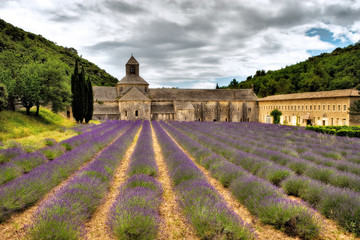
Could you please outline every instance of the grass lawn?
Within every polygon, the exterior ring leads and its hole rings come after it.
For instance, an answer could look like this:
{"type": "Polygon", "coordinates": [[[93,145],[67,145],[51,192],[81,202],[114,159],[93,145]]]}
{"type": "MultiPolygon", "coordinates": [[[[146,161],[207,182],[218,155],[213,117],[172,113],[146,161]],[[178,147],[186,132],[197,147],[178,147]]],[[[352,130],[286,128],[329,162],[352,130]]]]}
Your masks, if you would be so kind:
{"type": "Polygon", "coordinates": [[[44,139],[51,138],[58,142],[71,137],[77,135],[75,131],[68,128],[74,127],[76,123],[58,114],[53,113],[49,110],[41,108],[39,116],[34,116],[35,111],[31,111],[31,115],[27,116],[24,111],[19,111],[15,112],[7,110],[0,112],[0,141],[4,144],[0,144],[0,149],[7,148],[17,143],[19,143],[25,147],[25,149],[37,149],[45,146],[44,139]]]}

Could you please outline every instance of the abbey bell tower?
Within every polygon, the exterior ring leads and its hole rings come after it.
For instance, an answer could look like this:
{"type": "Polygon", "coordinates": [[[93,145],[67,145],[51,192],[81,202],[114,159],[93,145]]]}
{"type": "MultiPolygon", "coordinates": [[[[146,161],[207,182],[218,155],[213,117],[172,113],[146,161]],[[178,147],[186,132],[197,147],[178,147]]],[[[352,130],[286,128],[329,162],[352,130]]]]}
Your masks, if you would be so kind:
{"type": "Polygon", "coordinates": [[[141,92],[147,96],[147,92],[149,84],[139,75],[139,64],[137,60],[132,56],[131,56],[125,66],[126,68],[126,76],[123,78],[118,82],[116,87],[118,96],[121,97],[125,94],[131,89],[135,87],[136,88],[141,92]]]}
{"type": "Polygon", "coordinates": [[[132,56],[131,57],[126,64],[126,76],[133,75],[139,76],[139,64],[136,59],[132,56]]]}

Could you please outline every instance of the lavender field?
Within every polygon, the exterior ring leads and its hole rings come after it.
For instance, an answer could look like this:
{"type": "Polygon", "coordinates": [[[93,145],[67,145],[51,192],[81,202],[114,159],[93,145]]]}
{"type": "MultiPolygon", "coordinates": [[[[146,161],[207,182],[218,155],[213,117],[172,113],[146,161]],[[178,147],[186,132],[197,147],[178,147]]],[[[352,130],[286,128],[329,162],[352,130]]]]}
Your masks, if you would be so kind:
{"type": "Polygon", "coordinates": [[[360,234],[360,139],[320,134],[295,127],[254,123],[171,122],[109,121],[101,124],[82,129],[81,134],[58,143],[49,140],[48,146],[30,154],[19,147],[0,151],[0,239],[206,239],[356,239],[360,234]]]}

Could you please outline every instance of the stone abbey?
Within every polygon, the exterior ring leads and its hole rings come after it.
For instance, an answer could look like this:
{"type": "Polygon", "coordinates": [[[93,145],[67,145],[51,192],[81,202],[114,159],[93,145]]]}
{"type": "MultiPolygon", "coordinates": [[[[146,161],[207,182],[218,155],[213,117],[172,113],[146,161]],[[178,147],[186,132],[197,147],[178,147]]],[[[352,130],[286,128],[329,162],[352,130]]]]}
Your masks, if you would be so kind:
{"type": "Polygon", "coordinates": [[[132,55],[126,64],[126,76],[119,81],[115,87],[93,87],[94,95],[94,119],[109,119],[132,120],[140,119],[145,120],[163,120],[186,121],[229,121],[233,122],[248,121],[258,121],[258,116],[257,97],[252,89],[183,89],[163,88],[155,89],[149,88],[149,84],[139,75],[139,63],[132,55]]]}
{"type": "Polygon", "coordinates": [[[307,126],[307,124],[320,125],[360,125],[360,116],[349,116],[348,109],[352,103],[360,98],[357,90],[352,89],[318,92],[290,94],[270,96],[259,100],[252,89],[199,89],[149,88],[149,84],[139,75],[139,63],[132,55],[126,64],[126,76],[119,81],[115,87],[93,87],[94,97],[94,119],[147,120],[200,121],[240,122],[244,121],[255,122],[272,123],[272,118],[269,113],[274,109],[278,109],[283,112],[281,119],[282,124],[307,126]]]}

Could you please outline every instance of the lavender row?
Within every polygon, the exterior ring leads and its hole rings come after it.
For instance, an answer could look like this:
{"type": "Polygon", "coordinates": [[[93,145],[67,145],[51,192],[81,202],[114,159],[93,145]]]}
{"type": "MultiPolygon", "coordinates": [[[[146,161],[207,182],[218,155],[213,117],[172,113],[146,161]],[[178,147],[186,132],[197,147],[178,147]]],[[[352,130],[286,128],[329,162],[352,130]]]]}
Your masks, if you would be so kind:
{"type": "Polygon", "coordinates": [[[281,183],[287,194],[296,196],[302,198],[326,217],[336,220],[340,225],[349,231],[354,233],[358,236],[360,236],[360,194],[349,190],[335,187],[327,185],[319,181],[310,179],[306,177],[296,176],[291,176],[281,183]]]}
{"type": "MultiPolygon", "coordinates": [[[[360,194],[347,189],[345,189],[329,186],[319,181],[313,180],[308,177],[299,177],[293,174],[283,180],[281,184],[287,193],[293,195],[300,197],[322,213],[324,215],[335,220],[346,229],[359,235],[360,217],[360,203],[359,205],[360,194]]],[[[254,173],[260,176],[260,173],[267,167],[259,167],[259,162],[255,161],[249,157],[246,152],[241,155],[236,156],[238,157],[230,158],[234,163],[244,166],[254,173]]],[[[205,139],[213,151],[217,151],[219,149],[224,149],[228,147],[225,143],[210,139],[204,136],[200,136],[198,139],[203,145],[205,139]]],[[[185,132],[187,135],[192,134],[193,138],[195,136],[194,131],[185,132]]]]}
{"type": "MultiPolygon", "coordinates": [[[[342,150],[340,153],[334,152],[333,153],[334,145],[327,146],[329,145],[320,144],[308,143],[308,139],[299,139],[296,143],[295,141],[296,147],[292,146],[286,143],[284,136],[278,138],[283,139],[283,144],[275,143],[268,139],[264,138],[260,140],[248,135],[243,135],[243,130],[240,135],[238,135],[240,132],[233,128],[227,129],[230,125],[223,125],[222,127],[226,129],[218,128],[216,129],[217,133],[224,135],[228,138],[235,138],[239,141],[240,140],[245,143],[273,150],[312,161],[318,165],[329,166],[336,168],[337,170],[350,172],[360,176],[360,157],[358,149],[360,145],[359,145],[354,149],[351,152],[342,150]]],[[[336,146],[341,145],[337,142],[336,146]]]]}
{"type": "Polygon", "coordinates": [[[108,121],[93,128],[89,131],[87,131],[81,134],[65,140],[61,142],[61,146],[62,144],[66,149],[67,150],[71,150],[76,147],[80,146],[82,144],[87,142],[88,140],[103,134],[114,129],[117,125],[126,124],[125,121],[121,121],[120,123],[116,120],[112,120],[114,121],[108,121]]]}
{"type": "Polygon", "coordinates": [[[231,162],[239,166],[253,174],[257,176],[265,179],[275,185],[279,185],[282,180],[291,175],[295,174],[294,172],[280,165],[266,159],[247,152],[241,151],[229,145],[223,141],[219,141],[215,139],[202,134],[202,132],[198,131],[193,128],[189,128],[177,122],[174,122],[170,124],[175,127],[198,142],[202,145],[221,156],[227,159],[231,162]]]}
{"type": "Polygon", "coordinates": [[[109,132],[105,135],[101,135],[92,139],[88,142],[77,148],[64,154],[50,162],[45,163],[16,179],[0,187],[0,223],[12,215],[14,212],[22,210],[32,205],[58,184],[69,176],[78,169],[80,165],[89,160],[99,151],[119,135],[119,134],[127,129],[129,124],[125,124],[113,123],[116,127],[113,131],[109,132]]]}
{"type": "Polygon", "coordinates": [[[209,170],[212,176],[220,181],[224,187],[228,188],[238,200],[246,206],[252,214],[256,215],[262,222],[272,225],[290,235],[299,236],[305,239],[311,239],[316,238],[319,234],[320,229],[319,222],[313,213],[314,210],[308,208],[302,203],[298,203],[287,198],[282,190],[271,184],[267,181],[252,175],[239,166],[229,162],[223,157],[219,156],[168,124],[161,122],[161,125],[166,128],[169,132],[177,141],[183,147],[192,154],[197,162],[209,170]]]}
{"type": "MultiPolygon", "coordinates": [[[[13,147],[15,148],[11,148],[0,150],[0,164],[8,162],[16,157],[20,156],[21,155],[26,154],[26,152],[23,148],[19,147],[13,147]]],[[[78,135],[68,139],[61,142],[65,146],[69,145],[68,146],[68,148],[73,148],[81,142],[79,141],[86,141],[87,137],[85,138],[82,136],[78,135]]],[[[93,130],[99,129],[101,131],[97,131],[99,132],[104,131],[102,130],[106,128],[112,126],[110,122],[105,123],[107,124],[97,125],[88,131],[87,130],[87,135],[89,136],[93,130]]],[[[97,133],[93,132],[95,133],[95,137],[97,133]]]]}
{"type": "Polygon", "coordinates": [[[11,148],[0,150],[0,164],[5,163],[18,156],[26,153],[25,150],[20,147],[13,147],[15,148],[11,148]]]}
{"type": "MultiPolygon", "coordinates": [[[[351,140],[341,137],[330,136],[322,134],[312,133],[307,130],[284,126],[263,125],[256,123],[252,123],[248,125],[248,128],[234,128],[234,124],[230,123],[223,123],[218,130],[225,133],[229,136],[240,137],[246,141],[253,140],[252,143],[260,142],[269,147],[276,147],[280,150],[284,144],[285,145],[291,146],[296,143],[297,148],[300,148],[304,151],[311,152],[315,154],[318,154],[333,160],[347,159],[351,161],[355,158],[360,159],[360,154],[358,150],[360,147],[360,139],[351,140]],[[251,134],[245,132],[249,128],[253,130],[251,134]],[[273,139],[277,139],[276,143],[274,143],[273,139]]],[[[216,124],[212,126],[216,128],[216,124]]]]}
{"type": "Polygon", "coordinates": [[[236,214],[227,207],[225,202],[215,189],[208,183],[205,176],[192,161],[173,141],[157,122],[153,122],[153,126],[160,144],[162,151],[168,170],[171,179],[178,197],[178,201],[187,218],[194,228],[199,238],[204,239],[211,239],[215,238],[224,239],[255,239],[252,228],[244,223],[236,214]]]}
{"type": "MultiPolygon", "coordinates": [[[[274,162],[283,166],[283,172],[287,169],[292,170],[298,174],[305,175],[309,177],[338,187],[347,188],[355,191],[360,192],[360,177],[354,174],[342,172],[333,167],[320,166],[321,168],[316,164],[309,161],[291,156],[283,153],[260,147],[254,147],[251,145],[238,140],[225,137],[215,133],[211,133],[209,129],[204,127],[196,128],[190,124],[186,124],[187,127],[190,127],[191,131],[196,131],[200,134],[205,134],[218,141],[229,145],[231,146],[226,148],[231,152],[231,147],[241,151],[252,152],[250,153],[238,153],[244,156],[245,154],[249,158],[255,159],[259,156],[264,159],[274,162]]],[[[263,165],[268,164],[266,160],[263,161],[263,165]]],[[[234,154],[230,154],[228,157],[232,158],[234,154]]],[[[288,174],[282,177],[287,177],[288,174]]]]}
{"type": "Polygon", "coordinates": [[[14,148],[5,150],[3,155],[6,160],[5,164],[0,164],[0,185],[13,180],[19,177],[42,164],[55,159],[60,156],[66,152],[64,146],[69,150],[73,149],[74,147],[78,147],[85,143],[95,136],[97,136],[108,133],[106,131],[112,131],[116,125],[108,123],[103,126],[92,129],[92,131],[87,134],[79,135],[72,138],[66,140],[61,143],[57,143],[51,139],[46,139],[47,144],[48,146],[40,149],[35,152],[31,153],[27,153],[19,148],[14,148]]]}
{"type": "Polygon", "coordinates": [[[111,181],[115,170],[121,161],[127,149],[132,142],[136,133],[139,128],[141,123],[138,121],[131,126],[124,134],[97,156],[95,160],[88,165],[81,171],[57,193],[51,198],[40,206],[34,216],[32,225],[28,227],[27,238],[30,239],[77,239],[83,237],[84,232],[83,229],[84,223],[93,213],[104,197],[111,181]]]}
{"type": "Polygon", "coordinates": [[[283,146],[294,148],[294,145],[302,151],[310,152],[322,155],[331,159],[339,160],[344,158],[351,159],[352,155],[360,157],[358,149],[360,148],[360,142],[358,139],[349,141],[345,138],[313,133],[303,129],[285,126],[263,125],[256,123],[252,123],[246,124],[247,127],[235,127],[238,126],[244,126],[244,124],[224,123],[220,125],[213,125],[213,130],[216,129],[219,133],[224,132],[228,136],[239,137],[245,141],[257,144],[263,144],[271,148],[276,148],[280,151],[283,146]],[[250,129],[252,131],[245,132],[250,129]]]}
{"type": "Polygon", "coordinates": [[[124,184],[120,186],[120,192],[111,208],[108,223],[113,233],[117,239],[156,239],[160,223],[159,209],[162,199],[161,197],[163,192],[161,185],[155,178],[158,172],[153,149],[151,129],[149,121],[145,121],[134,151],[130,159],[130,164],[126,173],[130,178],[124,184]]]}

